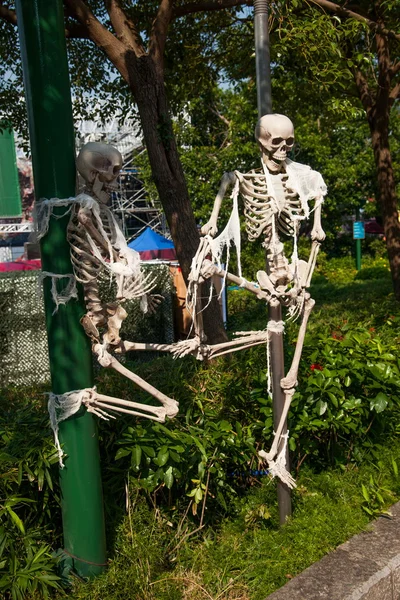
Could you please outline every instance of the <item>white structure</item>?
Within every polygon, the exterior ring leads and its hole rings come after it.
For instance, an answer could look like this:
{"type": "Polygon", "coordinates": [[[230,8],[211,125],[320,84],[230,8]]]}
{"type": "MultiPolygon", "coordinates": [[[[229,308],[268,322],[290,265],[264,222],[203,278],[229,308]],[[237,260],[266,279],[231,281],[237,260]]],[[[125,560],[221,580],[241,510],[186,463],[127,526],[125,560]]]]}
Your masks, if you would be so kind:
{"type": "Polygon", "coordinates": [[[134,158],[144,150],[137,119],[127,117],[122,124],[117,116],[105,123],[92,121],[81,121],[77,123],[78,136],[77,141],[77,147],[81,148],[83,144],[90,142],[106,142],[115,147],[122,154],[123,164],[117,182],[118,184],[112,194],[111,199],[111,209],[119,218],[125,237],[128,241],[140,234],[148,226],[164,235],[168,232],[160,201],[149,200],[136,167],[134,158]]]}

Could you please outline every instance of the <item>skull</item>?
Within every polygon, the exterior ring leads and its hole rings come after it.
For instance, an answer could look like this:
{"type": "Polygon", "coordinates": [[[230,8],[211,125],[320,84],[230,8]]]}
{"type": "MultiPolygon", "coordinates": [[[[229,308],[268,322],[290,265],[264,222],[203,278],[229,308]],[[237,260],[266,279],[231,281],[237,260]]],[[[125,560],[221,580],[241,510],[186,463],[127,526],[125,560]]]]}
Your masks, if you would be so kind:
{"type": "Polygon", "coordinates": [[[294,129],[293,124],[289,118],[283,115],[277,114],[269,114],[262,117],[257,123],[255,131],[255,136],[266,159],[266,164],[274,170],[279,167],[282,162],[287,159],[287,152],[292,149],[294,142],[294,129]]]}
{"type": "MultiPolygon", "coordinates": [[[[83,146],[77,158],[77,169],[91,189],[98,195],[103,188],[107,193],[115,188],[115,181],[122,167],[122,157],[119,151],[111,145],[97,142],[89,142],[83,146]]],[[[106,199],[102,197],[102,202],[106,199]]]]}

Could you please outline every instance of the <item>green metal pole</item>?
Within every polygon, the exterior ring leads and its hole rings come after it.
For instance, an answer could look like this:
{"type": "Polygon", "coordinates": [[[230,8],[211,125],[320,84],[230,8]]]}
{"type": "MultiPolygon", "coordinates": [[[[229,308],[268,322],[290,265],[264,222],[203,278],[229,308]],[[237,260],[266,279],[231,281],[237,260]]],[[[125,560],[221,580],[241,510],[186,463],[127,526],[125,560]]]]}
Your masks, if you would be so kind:
{"type": "Polygon", "coordinates": [[[357,239],[356,242],[356,267],[357,271],[360,271],[361,269],[361,239],[357,239]]]}
{"type": "MultiPolygon", "coordinates": [[[[16,6],[28,116],[36,198],[67,198],[75,195],[76,172],[73,121],[64,28],[62,0],[16,0],[16,6]]],[[[64,546],[69,563],[80,577],[93,577],[104,570],[106,558],[104,519],[97,430],[93,416],[82,409],[78,414],[60,424],[60,441],[67,456],[64,469],[60,469],[64,546]]],[[[51,295],[51,279],[47,276],[44,280],[45,307],[53,394],[58,394],[93,386],[92,362],[90,344],[79,322],[85,311],[81,288],[79,301],[73,299],[53,313],[55,307],[51,295]]],[[[41,241],[42,271],[58,274],[72,274],[69,247],[65,234],[69,218],[67,214],[64,218],[51,218],[48,233],[41,241]]],[[[57,216],[66,212],[64,207],[53,210],[57,216]]],[[[61,290],[69,280],[61,279],[59,283],[61,290]]]]}

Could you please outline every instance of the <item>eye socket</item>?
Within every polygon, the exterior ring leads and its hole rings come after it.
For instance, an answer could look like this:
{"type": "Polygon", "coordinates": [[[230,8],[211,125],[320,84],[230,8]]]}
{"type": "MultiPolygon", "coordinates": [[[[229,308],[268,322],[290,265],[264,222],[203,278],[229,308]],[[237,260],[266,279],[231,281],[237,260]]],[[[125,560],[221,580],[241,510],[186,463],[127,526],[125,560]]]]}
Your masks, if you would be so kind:
{"type": "Polygon", "coordinates": [[[281,144],[281,143],[283,140],[283,138],[273,138],[271,142],[273,145],[277,145],[281,144]]]}
{"type": "Polygon", "coordinates": [[[294,143],[294,139],[293,137],[289,137],[286,141],[286,143],[288,146],[292,146],[294,143]]]}
{"type": "Polygon", "coordinates": [[[120,167],[118,166],[114,166],[113,170],[113,174],[115,174],[115,175],[119,173],[120,169],[120,167]]]}

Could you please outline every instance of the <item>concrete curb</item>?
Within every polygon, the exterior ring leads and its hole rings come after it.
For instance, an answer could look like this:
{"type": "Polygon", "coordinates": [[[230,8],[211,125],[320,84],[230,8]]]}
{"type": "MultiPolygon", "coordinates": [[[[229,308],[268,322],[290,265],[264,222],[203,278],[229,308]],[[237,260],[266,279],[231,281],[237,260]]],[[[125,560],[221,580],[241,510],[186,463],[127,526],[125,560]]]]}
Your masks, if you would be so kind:
{"type": "Polygon", "coordinates": [[[369,531],[358,534],[316,563],[311,566],[280,589],[268,596],[268,600],[400,600],[400,501],[391,507],[392,518],[380,517],[371,527],[369,531]]]}

